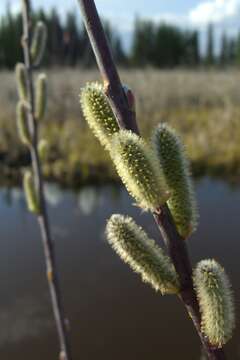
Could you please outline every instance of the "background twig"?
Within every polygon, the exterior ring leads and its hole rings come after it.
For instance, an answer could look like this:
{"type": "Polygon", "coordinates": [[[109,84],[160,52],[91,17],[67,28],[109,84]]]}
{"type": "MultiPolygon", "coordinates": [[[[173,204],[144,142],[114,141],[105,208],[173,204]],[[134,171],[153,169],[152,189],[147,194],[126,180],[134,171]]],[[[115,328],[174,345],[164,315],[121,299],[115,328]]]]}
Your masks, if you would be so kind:
{"type": "Polygon", "coordinates": [[[29,106],[28,117],[28,123],[32,139],[32,143],[30,148],[33,171],[36,189],[39,197],[40,213],[38,216],[38,220],[40,227],[45,257],[47,276],[54,314],[56,324],[60,343],[60,360],[71,360],[72,358],[69,344],[68,333],[64,312],[62,298],[58,278],[53,241],[51,237],[47,212],[43,189],[43,185],[40,161],[38,151],[38,125],[35,116],[35,93],[33,83],[33,70],[30,53],[31,37],[31,7],[30,0],[22,0],[22,9],[23,31],[22,43],[24,54],[24,58],[26,69],[27,86],[29,106]]]}
{"type": "MultiPolygon", "coordinates": [[[[134,113],[129,108],[127,100],[110,51],[102,25],[95,5],[94,0],[78,0],[82,12],[84,23],[90,39],[96,58],[104,83],[106,95],[108,96],[110,104],[117,118],[120,127],[129,129],[136,133],[139,133],[136,122],[134,113]]],[[[180,297],[192,319],[203,346],[210,360],[225,360],[224,349],[216,349],[211,346],[201,332],[201,319],[198,302],[196,296],[193,286],[192,275],[192,268],[185,241],[179,235],[167,204],[166,204],[155,211],[153,214],[163,238],[180,279],[181,288],[180,297]]]]}

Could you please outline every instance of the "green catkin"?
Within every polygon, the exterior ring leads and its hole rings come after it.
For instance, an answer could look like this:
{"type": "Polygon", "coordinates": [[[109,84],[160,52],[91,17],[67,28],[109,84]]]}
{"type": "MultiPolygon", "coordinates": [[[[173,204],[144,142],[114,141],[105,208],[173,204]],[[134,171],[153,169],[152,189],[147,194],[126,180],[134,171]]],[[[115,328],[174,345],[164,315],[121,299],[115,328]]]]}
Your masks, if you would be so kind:
{"type": "Polygon", "coordinates": [[[17,105],[17,126],[20,139],[24,145],[28,146],[29,148],[31,145],[31,137],[28,124],[28,110],[26,104],[21,100],[20,100],[17,105]]]}
{"type": "Polygon", "coordinates": [[[201,325],[203,332],[213,346],[220,348],[231,338],[235,324],[233,297],[230,282],[223,268],[214,260],[204,260],[198,263],[193,275],[194,287],[195,287],[199,303],[202,320],[201,325]]]}
{"type": "Polygon", "coordinates": [[[46,111],[47,103],[47,78],[45,74],[40,74],[38,77],[36,87],[36,108],[35,115],[37,120],[41,120],[44,116],[46,111]]]}
{"type": "Polygon", "coordinates": [[[155,210],[167,200],[169,196],[168,189],[166,182],[157,158],[152,150],[144,140],[130,131],[125,130],[121,130],[116,134],[114,135],[111,143],[110,152],[118,173],[130,194],[134,197],[140,207],[145,210],[155,210]]]}
{"type": "Polygon", "coordinates": [[[25,195],[26,200],[29,211],[36,214],[40,213],[39,198],[37,194],[34,182],[33,176],[31,171],[26,171],[24,174],[24,179],[23,179],[25,195]]]}
{"type": "Polygon", "coordinates": [[[18,63],[15,69],[17,86],[19,97],[22,100],[26,101],[28,100],[27,81],[26,67],[25,66],[23,63],[18,63]]]}
{"type": "Polygon", "coordinates": [[[47,35],[47,29],[45,24],[41,21],[39,21],[36,25],[34,32],[30,51],[31,53],[32,65],[36,66],[40,65],[41,62],[43,57],[46,45],[47,35]]]}
{"type": "Polygon", "coordinates": [[[44,162],[46,159],[48,154],[49,146],[49,145],[46,139],[42,139],[39,141],[38,148],[39,156],[41,161],[44,162]]]}
{"type": "Polygon", "coordinates": [[[156,129],[153,135],[152,141],[155,152],[157,155],[162,168],[171,193],[171,196],[167,202],[173,217],[179,233],[183,238],[187,238],[196,229],[197,223],[197,212],[192,180],[190,173],[189,164],[185,156],[185,150],[178,136],[172,128],[165,124],[160,124],[156,129]]]}
{"type": "Polygon", "coordinates": [[[109,147],[109,143],[111,139],[113,134],[119,131],[119,127],[117,121],[109,104],[102,85],[97,83],[89,83],[81,90],[80,99],[83,114],[89,126],[92,130],[95,135],[103,146],[108,149],[109,147]]]}
{"type": "Polygon", "coordinates": [[[107,224],[106,231],[107,240],[112,247],[124,262],[126,262],[137,273],[141,275],[143,281],[148,283],[157,291],[159,291],[163,294],[175,294],[179,292],[179,283],[177,274],[169,258],[155,242],[155,241],[149,238],[142,228],[137,225],[130,217],[125,217],[121,215],[112,215],[107,224]]]}

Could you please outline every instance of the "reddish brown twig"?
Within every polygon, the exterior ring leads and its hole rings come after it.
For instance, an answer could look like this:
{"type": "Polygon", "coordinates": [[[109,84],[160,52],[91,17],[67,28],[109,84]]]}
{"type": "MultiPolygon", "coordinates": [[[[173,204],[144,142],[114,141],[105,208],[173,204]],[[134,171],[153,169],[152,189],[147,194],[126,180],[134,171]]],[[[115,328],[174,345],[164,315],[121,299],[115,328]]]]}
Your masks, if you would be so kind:
{"type": "MultiPolygon", "coordinates": [[[[136,133],[139,133],[135,118],[135,114],[129,108],[127,100],[123,90],[121,82],[116,69],[97,10],[95,5],[94,0],[78,0],[81,8],[84,21],[95,55],[104,83],[107,95],[111,106],[117,118],[120,127],[132,130],[136,133]]],[[[153,214],[163,238],[180,279],[181,287],[180,297],[192,319],[203,346],[210,360],[225,360],[224,349],[213,349],[201,332],[201,319],[198,302],[193,288],[192,273],[192,268],[185,241],[179,235],[169,209],[166,204],[156,210],[153,214]]]]}

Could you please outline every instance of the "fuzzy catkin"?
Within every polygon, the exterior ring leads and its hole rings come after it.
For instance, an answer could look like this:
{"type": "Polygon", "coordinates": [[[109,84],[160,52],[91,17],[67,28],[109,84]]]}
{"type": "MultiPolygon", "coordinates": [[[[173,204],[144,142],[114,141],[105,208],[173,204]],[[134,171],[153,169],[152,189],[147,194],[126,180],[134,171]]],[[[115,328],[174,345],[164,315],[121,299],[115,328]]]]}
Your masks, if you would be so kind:
{"type": "Polygon", "coordinates": [[[112,135],[119,131],[119,127],[117,121],[113,112],[104,93],[102,85],[97,83],[88,83],[81,91],[80,97],[80,101],[83,113],[84,116],[89,126],[92,130],[95,135],[103,146],[108,149],[109,147],[109,143],[112,137],[112,135]]]}
{"type": "Polygon", "coordinates": [[[141,275],[143,281],[148,283],[157,291],[159,291],[163,294],[174,294],[179,292],[179,284],[178,277],[169,257],[165,254],[161,248],[156,244],[154,240],[149,239],[147,235],[142,228],[137,225],[130,217],[125,217],[121,215],[112,215],[107,224],[106,231],[107,240],[112,247],[124,262],[126,262],[137,273],[141,275]]]}
{"type": "Polygon", "coordinates": [[[140,207],[145,210],[155,210],[167,200],[169,196],[168,189],[165,179],[156,157],[152,150],[144,140],[130,131],[125,130],[121,130],[113,136],[110,148],[110,154],[116,167],[118,173],[130,194],[134,197],[140,207]]]}
{"type": "Polygon", "coordinates": [[[214,260],[203,260],[197,264],[197,266],[193,274],[194,287],[195,287],[199,303],[202,320],[201,325],[203,332],[213,346],[220,348],[231,338],[235,324],[234,306],[232,290],[230,282],[222,266],[221,266],[214,260]]]}
{"type": "Polygon", "coordinates": [[[41,161],[44,162],[46,160],[48,153],[49,148],[49,144],[46,139],[42,139],[39,141],[38,148],[39,156],[41,161]]]}
{"type": "Polygon", "coordinates": [[[193,185],[188,162],[185,155],[184,147],[176,133],[171,127],[165,124],[160,124],[154,132],[152,139],[153,147],[157,155],[171,193],[171,196],[168,201],[168,205],[174,219],[179,234],[184,238],[186,238],[196,229],[198,216],[196,206],[195,196],[193,188],[193,185]]]}
{"type": "Polygon", "coordinates": [[[31,137],[29,129],[28,120],[28,110],[26,104],[21,100],[20,100],[17,105],[17,111],[16,109],[17,117],[17,126],[19,137],[22,143],[27,146],[31,146],[31,137]]]}
{"type": "Polygon", "coordinates": [[[42,21],[38,21],[34,30],[34,32],[30,51],[31,57],[32,62],[34,66],[38,66],[41,63],[45,50],[47,38],[47,30],[46,26],[42,21]]]}
{"type": "Polygon", "coordinates": [[[26,200],[29,211],[33,213],[38,214],[40,213],[39,198],[39,197],[36,190],[33,176],[31,171],[26,171],[24,174],[23,182],[25,195],[26,200]]]}
{"type": "Polygon", "coordinates": [[[36,88],[36,108],[35,115],[37,120],[41,120],[44,116],[46,111],[47,103],[47,78],[45,74],[40,74],[37,79],[36,88]]]}
{"type": "Polygon", "coordinates": [[[22,63],[18,63],[16,66],[15,70],[17,86],[19,97],[22,100],[27,101],[28,99],[27,80],[26,68],[24,64],[22,63]]]}

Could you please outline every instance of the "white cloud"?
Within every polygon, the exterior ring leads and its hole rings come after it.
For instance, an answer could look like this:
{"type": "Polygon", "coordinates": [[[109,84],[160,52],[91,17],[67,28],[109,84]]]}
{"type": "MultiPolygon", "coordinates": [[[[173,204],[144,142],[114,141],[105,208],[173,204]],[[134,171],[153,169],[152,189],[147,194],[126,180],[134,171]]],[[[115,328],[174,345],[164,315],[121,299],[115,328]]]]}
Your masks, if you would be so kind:
{"type": "Polygon", "coordinates": [[[186,23],[188,20],[186,16],[181,14],[171,13],[162,13],[158,14],[152,15],[150,19],[156,22],[164,22],[175,25],[187,25],[186,23]]]}
{"type": "MultiPolygon", "coordinates": [[[[121,32],[130,32],[133,30],[134,22],[134,14],[130,14],[122,12],[123,13],[118,13],[108,10],[110,11],[103,11],[105,12],[100,11],[100,15],[102,18],[107,20],[110,21],[111,25],[121,32]]],[[[110,1],[108,0],[103,0],[106,1],[110,1]]]]}
{"type": "Polygon", "coordinates": [[[190,22],[196,25],[203,25],[209,23],[209,22],[216,23],[220,22],[228,18],[231,18],[237,15],[239,8],[240,0],[214,0],[210,1],[206,1],[198,5],[193,9],[189,12],[189,16],[190,22]]]}

